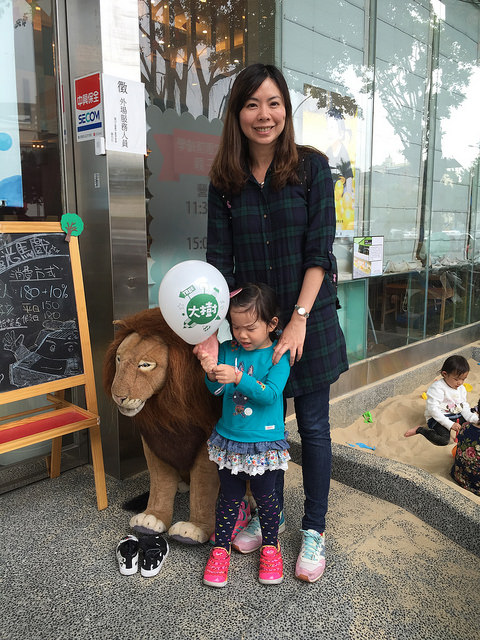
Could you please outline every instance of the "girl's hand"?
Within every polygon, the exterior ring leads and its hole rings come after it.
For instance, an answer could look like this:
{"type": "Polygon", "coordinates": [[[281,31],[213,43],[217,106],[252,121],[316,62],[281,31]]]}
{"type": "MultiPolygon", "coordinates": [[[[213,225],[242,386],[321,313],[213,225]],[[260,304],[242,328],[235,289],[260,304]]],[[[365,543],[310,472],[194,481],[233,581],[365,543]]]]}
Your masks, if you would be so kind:
{"type": "Polygon", "coordinates": [[[451,427],[451,431],[452,431],[456,434],[458,434],[459,431],[461,426],[459,422],[455,422],[453,426],[451,427]]]}
{"type": "Polygon", "coordinates": [[[222,384],[235,383],[239,377],[237,372],[234,366],[222,364],[223,365],[217,365],[214,369],[214,373],[216,377],[216,381],[222,384]]]}
{"type": "Polygon", "coordinates": [[[307,320],[295,313],[295,314],[285,328],[280,337],[277,344],[274,349],[273,364],[277,364],[285,352],[290,351],[290,367],[296,362],[300,360],[303,354],[303,348],[306,332],[306,326],[307,320]]]}

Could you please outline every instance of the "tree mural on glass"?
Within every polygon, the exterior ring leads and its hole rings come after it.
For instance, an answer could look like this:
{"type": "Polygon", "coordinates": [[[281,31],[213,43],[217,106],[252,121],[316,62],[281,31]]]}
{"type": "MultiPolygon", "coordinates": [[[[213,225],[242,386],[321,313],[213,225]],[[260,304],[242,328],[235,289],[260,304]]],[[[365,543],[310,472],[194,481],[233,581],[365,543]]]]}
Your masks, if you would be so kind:
{"type": "Polygon", "coordinates": [[[192,104],[201,102],[201,114],[210,119],[219,115],[212,112],[211,98],[213,89],[220,81],[235,75],[245,66],[246,14],[246,1],[230,0],[221,0],[205,2],[201,0],[175,0],[153,3],[147,0],[139,0],[140,49],[142,76],[151,100],[162,110],[172,108],[181,113],[191,110],[192,104]]]}

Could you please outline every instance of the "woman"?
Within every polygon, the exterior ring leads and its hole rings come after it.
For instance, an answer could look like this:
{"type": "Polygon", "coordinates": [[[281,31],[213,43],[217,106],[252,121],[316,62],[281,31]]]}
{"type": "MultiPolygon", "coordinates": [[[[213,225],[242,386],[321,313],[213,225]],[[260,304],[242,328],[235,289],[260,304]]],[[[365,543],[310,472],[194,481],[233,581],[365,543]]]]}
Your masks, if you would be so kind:
{"type": "MultiPolygon", "coordinates": [[[[290,351],[291,374],[285,390],[285,397],[293,397],[302,448],[302,466],[305,503],[302,524],[303,540],[296,567],[296,577],[313,583],[322,575],[325,564],[325,515],[327,510],[331,465],[331,447],[329,417],[329,387],[348,368],[344,338],[338,322],[336,307],[336,290],[329,273],[333,272],[335,261],[332,251],[336,223],[332,180],[327,158],[314,150],[295,145],[291,103],[285,79],[277,68],[271,65],[255,64],[243,69],[233,84],[219,148],[210,172],[207,260],[223,273],[231,289],[243,282],[265,282],[277,292],[284,330],[274,351],[273,362],[277,363],[285,352],[290,351]],[[299,176],[307,153],[311,176],[308,191],[299,176]]],[[[254,517],[247,528],[238,535],[233,545],[238,551],[249,552],[260,547],[262,542],[258,518],[254,517]]],[[[279,474],[280,480],[276,488],[283,509],[283,474],[279,474]]]]}

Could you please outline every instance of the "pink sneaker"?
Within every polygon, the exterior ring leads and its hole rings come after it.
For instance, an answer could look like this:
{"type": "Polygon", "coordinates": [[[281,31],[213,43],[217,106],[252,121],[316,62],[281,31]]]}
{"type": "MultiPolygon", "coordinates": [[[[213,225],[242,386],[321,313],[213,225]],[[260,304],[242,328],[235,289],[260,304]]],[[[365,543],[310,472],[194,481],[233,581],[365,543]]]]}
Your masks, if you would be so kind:
{"type": "Polygon", "coordinates": [[[203,580],[204,584],[215,587],[223,587],[227,584],[228,576],[228,572],[230,561],[230,554],[226,549],[219,547],[214,547],[211,551],[204,573],[203,580]]]}
{"type": "Polygon", "coordinates": [[[323,574],[325,567],[325,533],[321,534],[314,530],[301,530],[303,535],[301,548],[296,565],[295,576],[299,579],[308,582],[316,582],[323,574]]]}
{"type": "Polygon", "coordinates": [[[259,582],[266,585],[273,584],[280,584],[283,580],[283,562],[279,543],[276,547],[269,545],[261,547],[260,556],[259,582]]]}
{"type": "MultiPolygon", "coordinates": [[[[240,532],[233,542],[232,546],[237,551],[243,554],[247,554],[255,551],[262,546],[262,536],[259,518],[256,513],[251,519],[247,526],[240,532]]],[[[280,514],[279,527],[278,532],[279,534],[285,531],[285,519],[284,519],[283,510],[280,514]]]]}
{"type": "MultiPolygon", "coordinates": [[[[238,517],[232,535],[231,542],[235,539],[239,532],[243,530],[247,526],[251,519],[251,513],[250,504],[242,500],[240,507],[238,517]]],[[[216,544],[215,543],[215,531],[211,536],[209,540],[212,545],[216,544]]]]}

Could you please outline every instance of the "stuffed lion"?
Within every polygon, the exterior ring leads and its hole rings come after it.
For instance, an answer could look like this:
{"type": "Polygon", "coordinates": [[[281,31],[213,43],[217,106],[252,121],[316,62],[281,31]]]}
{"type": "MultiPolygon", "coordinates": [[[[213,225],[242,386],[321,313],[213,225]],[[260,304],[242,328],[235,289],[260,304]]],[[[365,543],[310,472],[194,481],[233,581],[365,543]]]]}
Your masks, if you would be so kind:
{"type": "Polygon", "coordinates": [[[214,530],[215,520],[215,507],[219,484],[216,464],[208,459],[206,441],[221,413],[221,401],[209,393],[204,382],[204,373],[190,346],[170,329],[158,308],[143,311],[115,323],[117,328],[114,340],[107,350],[104,365],[104,386],[106,393],[112,397],[119,411],[133,420],[141,435],[150,478],[150,492],[146,510],[131,519],[130,524],[135,530],[145,533],[160,533],[168,530],[170,536],[183,542],[192,544],[206,542],[214,530]],[[172,524],[174,498],[179,484],[182,480],[190,483],[190,521],[172,524]]]}

